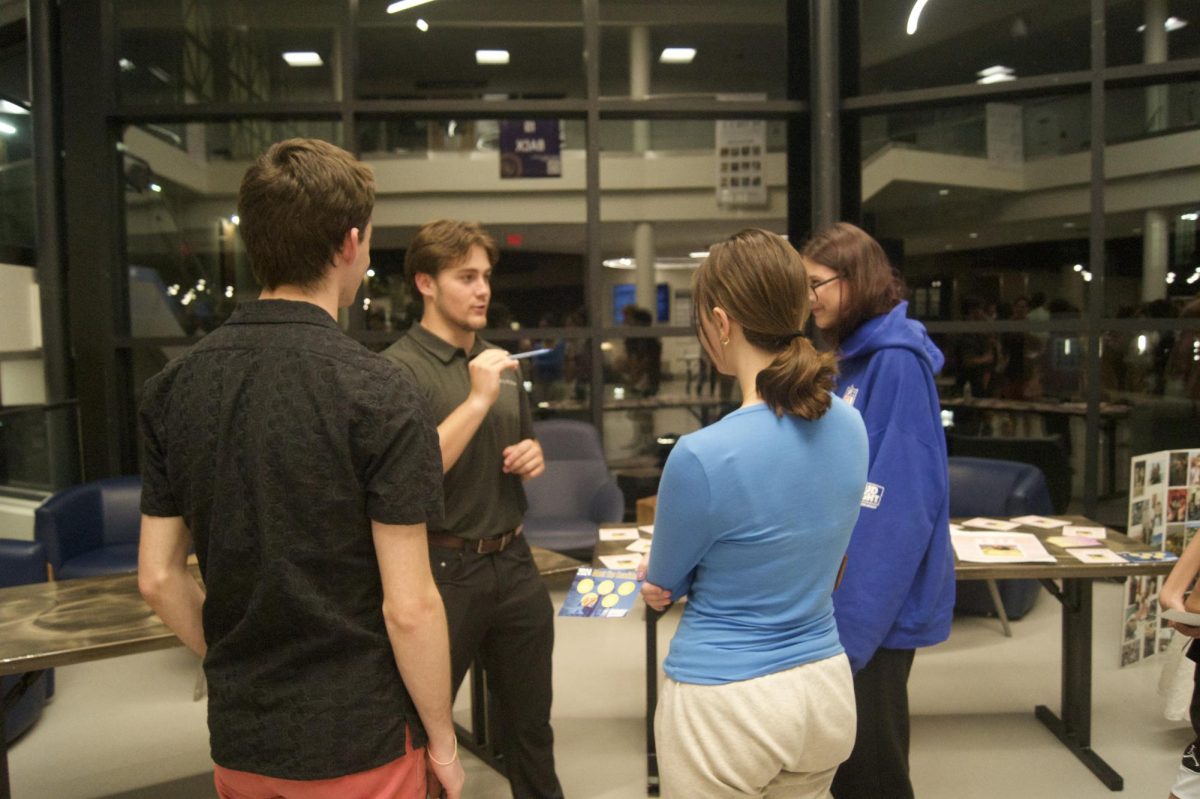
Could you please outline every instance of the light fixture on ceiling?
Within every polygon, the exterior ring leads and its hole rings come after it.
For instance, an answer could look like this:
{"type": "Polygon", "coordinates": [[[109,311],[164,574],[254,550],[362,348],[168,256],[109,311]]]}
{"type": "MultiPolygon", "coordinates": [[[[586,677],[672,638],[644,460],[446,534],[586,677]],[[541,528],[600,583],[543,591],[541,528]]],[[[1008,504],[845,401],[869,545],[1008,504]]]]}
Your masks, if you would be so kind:
{"type": "Polygon", "coordinates": [[[1083,277],[1084,282],[1091,282],[1093,276],[1091,272],[1087,270],[1083,270],[1081,273],[1082,279],[1083,277]]]}
{"type": "Polygon", "coordinates": [[[1200,212],[1192,212],[1186,213],[1180,215],[1180,220],[1185,221],[1196,221],[1200,220],[1200,212]]]}
{"type": "Polygon", "coordinates": [[[232,214],[229,219],[231,223],[235,226],[240,225],[240,216],[237,214],[232,214]]]}
{"type": "Polygon", "coordinates": [[[994,65],[977,72],[977,84],[989,84],[1001,82],[1011,81],[1016,79],[1015,70],[1009,67],[1001,65],[994,65]]]}
{"type": "Polygon", "coordinates": [[[1080,263],[1078,263],[1073,266],[1073,271],[1077,272],[1078,273],[1083,271],[1084,269],[1083,265],[1080,263]]]}
{"type": "Polygon", "coordinates": [[[157,193],[161,193],[163,190],[161,185],[154,182],[148,183],[148,188],[153,192],[157,193]]]}
{"type": "Polygon", "coordinates": [[[690,64],[694,59],[697,52],[695,48],[687,47],[668,47],[663,49],[660,55],[659,62],[666,64],[690,64]]]}
{"type": "MultiPolygon", "coordinates": [[[[1169,16],[1164,22],[1164,29],[1168,32],[1175,32],[1189,25],[1187,21],[1175,16],[1169,16]]],[[[1147,25],[1143,24],[1137,27],[1137,32],[1144,33],[1147,25]]]]}
{"type": "MultiPolygon", "coordinates": [[[[656,270],[687,270],[696,268],[708,253],[693,253],[686,257],[657,257],[653,263],[656,270]]],[[[604,267],[621,270],[634,270],[637,266],[636,260],[630,257],[608,258],[602,262],[604,267]]]]}
{"type": "Polygon", "coordinates": [[[120,58],[118,61],[118,65],[121,72],[131,72],[136,68],[134,62],[127,58],[120,58]]]}
{"type": "Polygon", "coordinates": [[[432,0],[399,0],[388,5],[386,9],[386,13],[393,14],[401,12],[434,1],[432,0]]]}
{"type": "Polygon", "coordinates": [[[318,67],[323,65],[324,63],[319,54],[313,51],[289,51],[282,54],[283,59],[292,67],[318,67]]]}
{"type": "Polygon", "coordinates": [[[418,18],[415,24],[417,28],[422,32],[427,32],[429,29],[429,24],[424,18],[418,18]]]}
{"type": "Polygon", "coordinates": [[[7,100],[0,99],[0,113],[23,115],[28,115],[29,113],[28,109],[21,105],[7,100]]]}
{"type": "Polygon", "coordinates": [[[14,135],[17,131],[16,127],[8,123],[0,121],[0,134],[7,135],[14,135]]]}
{"type": "Polygon", "coordinates": [[[160,67],[156,66],[150,66],[148,70],[155,78],[166,84],[172,83],[172,78],[170,74],[160,67]]]}
{"type": "Polygon", "coordinates": [[[941,188],[943,189],[939,189],[938,194],[943,197],[950,195],[950,189],[946,188],[941,188]]]}
{"type": "Polygon", "coordinates": [[[708,256],[709,252],[707,251],[697,251],[689,253],[689,257],[702,260],[708,256]]]}
{"type": "Polygon", "coordinates": [[[919,17],[929,0],[916,0],[910,13],[907,22],[906,31],[908,35],[914,35],[918,29],[919,17]]]}
{"type": "Polygon", "coordinates": [[[501,49],[494,49],[492,50],[482,49],[475,51],[475,55],[477,64],[484,65],[507,65],[510,61],[510,56],[509,51],[501,49]]]}

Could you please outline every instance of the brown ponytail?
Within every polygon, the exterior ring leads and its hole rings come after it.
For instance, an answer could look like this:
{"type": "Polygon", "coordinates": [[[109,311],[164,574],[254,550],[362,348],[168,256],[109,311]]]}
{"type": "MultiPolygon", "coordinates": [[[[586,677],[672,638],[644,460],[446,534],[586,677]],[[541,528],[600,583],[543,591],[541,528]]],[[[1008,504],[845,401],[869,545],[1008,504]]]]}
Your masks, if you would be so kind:
{"type": "Polygon", "coordinates": [[[775,354],[773,362],[756,376],[756,388],[766,404],[779,416],[788,413],[810,420],[816,420],[828,410],[837,369],[834,354],[818,352],[807,338],[800,334],[809,316],[808,279],[801,257],[782,237],[762,229],[747,229],[711,247],[708,256],[697,270],[694,279],[693,301],[698,313],[710,316],[714,307],[720,307],[741,325],[746,341],[756,348],[775,354]]]}

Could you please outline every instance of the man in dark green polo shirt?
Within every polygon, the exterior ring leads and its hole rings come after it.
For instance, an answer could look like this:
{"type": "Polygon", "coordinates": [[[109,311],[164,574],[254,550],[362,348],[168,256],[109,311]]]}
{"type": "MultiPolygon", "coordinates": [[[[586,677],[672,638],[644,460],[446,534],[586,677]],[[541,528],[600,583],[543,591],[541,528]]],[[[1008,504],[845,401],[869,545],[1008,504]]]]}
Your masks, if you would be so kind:
{"type": "Polygon", "coordinates": [[[446,608],[451,640],[452,686],[456,692],[472,660],[478,657],[488,672],[500,722],[500,741],[514,798],[563,796],[555,771],[550,713],[552,697],[553,608],[520,528],[527,504],[521,482],[545,471],[541,447],[533,437],[528,397],[520,384],[516,361],[475,334],[486,326],[491,273],[499,255],[493,239],[477,224],[440,220],[421,227],[405,255],[405,274],[410,286],[424,299],[423,319],[383,354],[409,373],[425,393],[438,427],[444,474],[445,522],[429,530],[431,565],[446,608]]]}

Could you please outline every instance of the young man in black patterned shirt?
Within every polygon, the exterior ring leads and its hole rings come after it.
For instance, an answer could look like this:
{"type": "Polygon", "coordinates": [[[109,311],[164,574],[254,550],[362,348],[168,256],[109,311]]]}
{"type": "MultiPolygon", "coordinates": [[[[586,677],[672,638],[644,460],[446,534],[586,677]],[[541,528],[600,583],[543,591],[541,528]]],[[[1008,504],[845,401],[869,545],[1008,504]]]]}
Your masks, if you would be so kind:
{"type": "Polygon", "coordinates": [[[264,289],[258,301],[241,304],[226,323],[146,383],[139,419],[144,448],[139,585],[149,604],[185,644],[203,657],[209,688],[209,725],[217,792],[223,797],[388,797],[424,799],[428,790],[458,798],[464,780],[452,724],[447,625],[428,559],[426,525],[440,523],[443,512],[439,444],[425,401],[404,374],[342,333],[336,322],[338,309],[352,303],[368,265],[375,183],[369,170],[344,151],[319,140],[294,139],[273,145],[246,172],[239,195],[240,228],[256,276],[264,289]],[[190,575],[186,559],[194,543],[205,588],[190,575]]]}

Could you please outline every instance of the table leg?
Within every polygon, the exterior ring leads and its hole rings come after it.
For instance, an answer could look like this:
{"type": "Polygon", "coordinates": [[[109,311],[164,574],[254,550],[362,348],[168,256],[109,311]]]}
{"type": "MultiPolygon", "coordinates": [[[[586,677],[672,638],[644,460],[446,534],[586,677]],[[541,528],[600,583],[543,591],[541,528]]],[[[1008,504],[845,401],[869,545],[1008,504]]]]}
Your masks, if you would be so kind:
{"type": "Polygon", "coordinates": [[[646,710],[645,714],[646,726],[647,778],[647,795],[652,796],[659,796],[659,778],[654,727],[654,720],[657,703],[657,622],[662,614],[646,606],[645,617],[646,639],[646,710]]]}
{"type": "Polygon", "coordinates": [[[11,792],[9,776],[8,757],[7,737],[4,730],[4,721],[7,714],[0,714],[0,799],[11,799],[11,792]]]}
{"type": "Polygon", "coordinates": [[[506,775],[506,769],[502,756],[498,754],[494,745],[496,738],[494,727],[496,723],[489,708],[486,672],[477,660],[470,666],[471,716],[471,727],[470,731],[455,722],[454,726],[459,745],[474,754],[495,771],[506,775]]]}
{"type": "Polygon", "coordinates": [[[1123,778],[1098,755],[1092,750],[1090,742],[1091,717],[1092,579],[1064,579],[1061,592],[1055,593],[1062,606],[1062,696],[1061,719],[1047,707],[1040,705],[1035,708],[1035,716],[1090,770],[1112,791],[1123,791],[1123,778]]]}

